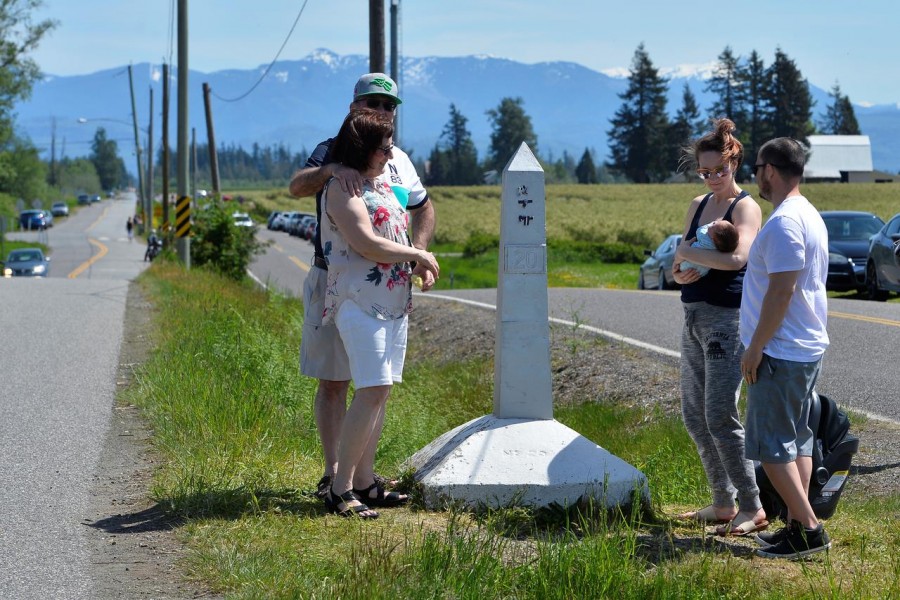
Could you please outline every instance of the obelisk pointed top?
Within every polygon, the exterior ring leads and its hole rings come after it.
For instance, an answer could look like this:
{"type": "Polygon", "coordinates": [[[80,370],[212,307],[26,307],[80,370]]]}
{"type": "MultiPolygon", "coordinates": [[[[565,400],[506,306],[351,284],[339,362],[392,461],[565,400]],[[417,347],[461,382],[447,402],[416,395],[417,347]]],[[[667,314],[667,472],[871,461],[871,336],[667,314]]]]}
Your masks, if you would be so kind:
{"type": "Polygon", "coordinates": [[[509,161],[504,169],[504,172],[514,171],[519,172],[531,172],[536,171],[543,172],[541,165],[527,144],[523,141],[519,148],[509,161]]]}

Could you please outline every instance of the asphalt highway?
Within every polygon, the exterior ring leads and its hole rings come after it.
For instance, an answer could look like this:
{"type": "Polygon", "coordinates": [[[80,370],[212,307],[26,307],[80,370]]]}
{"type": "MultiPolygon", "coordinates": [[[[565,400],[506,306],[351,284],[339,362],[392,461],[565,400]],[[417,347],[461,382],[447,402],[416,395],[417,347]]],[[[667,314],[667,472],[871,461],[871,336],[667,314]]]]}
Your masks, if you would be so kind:
{"type": "Polygon", "coordinates": [[[40,240],[52,247],[50,275],[47,279],[23,278],[0,279],[0,482],[0,599],[93,598],[92,565],[85,519],[90,516],[91,488],[114,406],[119,348],[122,341],[126,295],[129,282],[145,268],[143,243],[128,241],[124,223],[134,208],[133,198],[107,201],[84,208],[67,219],[60,217],[48,232],[12,234],[8,237],[40,240]]]}
{"type": "MultiPolygon", "coordinates": [[[[841,406],[882,418],[900,422],[900,370],[897,366],[897,349],[900,338],[900,304],[840,298],[829,300],[829,333],[832,343],[826,354],[817,390],[838,402],[841,406]]],[[[573,325],[578,324],[602,335],[636,345],[676,360],[680,355],[680,337],[683,321],[683,313],[679,292],[569,288],[551,288],[548,292],[551,318],[573,325]]],[[[258,236],[274,242],[265,255],[257,258],[250,269],[259,281],[286,293],[301,297],[303,283],[312,255],[312,244],[284,233],[267,231],[262,227],[258,236]]],[[[436,291],[417,295],[415,301],[473,301],[481,310],[492,310],[496,302],[496,289],[436,291]]]]}

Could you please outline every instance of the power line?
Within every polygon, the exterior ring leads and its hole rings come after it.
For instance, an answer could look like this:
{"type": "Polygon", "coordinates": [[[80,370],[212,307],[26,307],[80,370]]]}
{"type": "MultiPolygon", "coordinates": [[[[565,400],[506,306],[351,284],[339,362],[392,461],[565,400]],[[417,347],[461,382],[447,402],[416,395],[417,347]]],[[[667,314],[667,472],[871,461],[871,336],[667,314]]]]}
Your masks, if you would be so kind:
{"type": "Polygon", "coordinates": [[[218,99],[225,102],[236,102],[246,97],[255,90],[268,74],[272,68],[290,39],[309,0],[305,0],[286,38],[273,59],[258,80],[243,94],[234,98],[223,98],[210,89],[210,93],[218,99]]]}

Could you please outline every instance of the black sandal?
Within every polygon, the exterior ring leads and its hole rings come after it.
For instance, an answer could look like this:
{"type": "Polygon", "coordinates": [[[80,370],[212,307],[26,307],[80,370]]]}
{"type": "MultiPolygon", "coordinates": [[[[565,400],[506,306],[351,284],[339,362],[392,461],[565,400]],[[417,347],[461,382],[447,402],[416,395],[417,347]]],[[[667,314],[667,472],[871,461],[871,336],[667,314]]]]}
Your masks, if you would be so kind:
{"type": "Polygon", "coordinates": [[[332,480],[332,475],[324,475],[319,481],[316,486],[315,496],[322,499],[326,499],[326,504],[328,504],[327,499],[327,492],[331,486],[332,480]]]}
{"type": "Polygon", "coordinates": [[[399,506],[409,501],[409,496],[393,492],[387,492],[382,484],[377,481],[363,490],[355,488],[351,491],[362,500],[376,507],[383,507],[387,508],[399,506]],[[371,493],[375,489],[376,495],[372,497],[371,493]]]}
{"type": "Polygon", "coordinates": [[[325,502],[330,512],[342,517],[349,517],[356,516],[362,519],[376,519],[380,515],[375,511],[371,510],[367,505],[361,502],[351,490],[339,495],[334,492],[333,487],[329,487],[325,502]],[[364,512],[371,512],[367,515],[360,514],[364,512]],[[350,505],[355,502],[357,505],[350,505]]]}

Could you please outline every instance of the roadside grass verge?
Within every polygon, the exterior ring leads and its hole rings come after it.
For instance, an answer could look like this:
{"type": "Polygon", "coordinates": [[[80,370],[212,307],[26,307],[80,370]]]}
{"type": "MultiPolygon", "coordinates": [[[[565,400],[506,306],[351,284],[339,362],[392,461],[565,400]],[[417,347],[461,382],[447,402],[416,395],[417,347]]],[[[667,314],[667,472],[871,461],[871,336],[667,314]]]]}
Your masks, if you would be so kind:
{"type": "MultiPolygon", "coordinates": [[[[900,595],[900,535],[889,519],[900,510],[899,498],[857,498],[847,494],[836,517],[827,524],[836,544],[828,556],[796,565],[752,557],[753,543],[712,538],[703,528],[675,524],[665,516],[708,503],[697,453],[677,418],[658,410],[589,403],[558,407],[556,418],[641,469],[648,476],[654,515],[560,514],[555,519],[516,506],[484,514],[425,511],[412,507],[382,511],[382,519],[367,523],[330,516],[311,494],[322,469],[312,412],[313,382],[298,376],[297,355],[303,316],[300,303],[194,269],[189,273],[170,263],[156,263],[139,279],[154,307],[156,350],[121,398],[142,407],[154,432],[154,443],[164,456],[152,489],[156,500],[182,519],[181,536],[190,549],[185,571],[230,598],[821,598],[880,598],[900,595]]],[[[493,368],[489,361],[473,359],[441,364],[418,359],[412,347],[404,377],[392,396],[376,468],[397,474],[405,458],[452,427],[491,411],[493,368]]]]}

